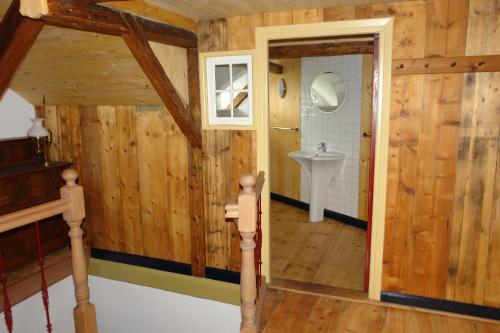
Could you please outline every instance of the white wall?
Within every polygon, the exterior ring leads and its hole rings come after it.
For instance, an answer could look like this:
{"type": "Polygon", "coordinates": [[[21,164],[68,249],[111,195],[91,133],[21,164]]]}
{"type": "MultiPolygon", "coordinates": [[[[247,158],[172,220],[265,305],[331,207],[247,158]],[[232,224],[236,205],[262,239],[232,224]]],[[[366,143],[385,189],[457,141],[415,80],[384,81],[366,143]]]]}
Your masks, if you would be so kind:
{"type": "MultiPolygon", "coordinates": [[[[350,55],[346,56],[302,58],[301,91],[301,150],[316,150],[318,143],[325,142],[328,150],[337,150],[346,154],[346,159],[343,169],[332,181],[329,186],[327,202],[324,208],[356,218],[358,214],[359,155],[360,141],[362,63],[362,55],[350,55]],[[317,75],[328,71],[335,72],[343,78],[348,86],[348,97],[342,109],[334,113],[325,113],[314,108],[311,101],[310,91],[313,80],[317,75]]],[[[309,203],[309,191],[307,177],[302,168],[301,173],[301,201],[309,203]]]]}
{"type": "Polygon", "coordinates": [[[30,128],[33,123],[29,120],[35,117],[35,107],[13,91],[8,89],[0,101],[0,139],[21,137],[25,137],[29,128],[30,128]]]}
{"type": "MultiPolygon", "coordinates": [[[[236,306],[174,293],[152,288],[91,276],[89,282],[91,290],[91,300],[95,304],[97,312],[98,329],[100,333],[140,333],[149,332],[204,333],[208,332],[227,333],[239,332],[240,316],[240,308],[236,306]]],[[[50,306],[54,333],[74,333],[72,310],[74,305],[73,284],[70,276],[49,288],[50,306]]],[[[36,333],[45,332],[45,320],[40,293],[13,307],[14,325],[14,333],[36,333]]],[[[7,333],[1,317],[0,324],[0,333],[7,333]]]]}

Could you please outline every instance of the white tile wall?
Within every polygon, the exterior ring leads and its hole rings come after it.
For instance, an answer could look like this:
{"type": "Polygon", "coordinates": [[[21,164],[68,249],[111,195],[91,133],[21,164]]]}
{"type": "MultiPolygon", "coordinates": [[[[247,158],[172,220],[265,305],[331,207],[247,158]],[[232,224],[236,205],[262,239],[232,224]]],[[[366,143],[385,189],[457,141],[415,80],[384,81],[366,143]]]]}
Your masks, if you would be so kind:
{"type": "MultiPolygon", "coordinates": [[[[325,142],[328,150],[337,150],[346,154],[345,163],[341,171],[332,181],[329,186],[326,208],[333,211],[357,218],[358,210],[359,155],[360,139],[362,64],[362,55],[349,55],[346,56],[302,58],[301,90],[301,150],[316,150],[319,142],[325,142]],[[335,72],[344,79],[348,87],[348,96],[345,104],[342,109],[334,113],[327,113],[320,111],[313,107],[310,96],[311,84],[316,76],[327,71],[335,72]]],[[[301,200],[309,203],[309,193],[307,177],[302,169],[301,174],[301,200]]]]}

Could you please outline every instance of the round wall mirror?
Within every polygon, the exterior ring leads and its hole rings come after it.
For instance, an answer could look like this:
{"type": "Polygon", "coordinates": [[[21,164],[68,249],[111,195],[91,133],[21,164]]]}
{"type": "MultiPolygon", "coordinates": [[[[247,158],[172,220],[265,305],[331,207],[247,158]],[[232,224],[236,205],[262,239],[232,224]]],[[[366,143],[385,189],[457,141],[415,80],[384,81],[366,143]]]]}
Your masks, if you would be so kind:
{"type": "Polygon", "coordinates": [[[324,112],[335,112],[341,109],[347,98],[347,86],[344,80],[338,75],[332,72],[324,72],[315,77],[311,87],[311,97],[312,103],[315,107],[324,112]]]}
{"type": "Polygon", "coordinates": [[[286,95],[286,83],[284,79],[282,78],[281,78],[278,83],[278,93],[281,98],[284,98],[286,95]]]}

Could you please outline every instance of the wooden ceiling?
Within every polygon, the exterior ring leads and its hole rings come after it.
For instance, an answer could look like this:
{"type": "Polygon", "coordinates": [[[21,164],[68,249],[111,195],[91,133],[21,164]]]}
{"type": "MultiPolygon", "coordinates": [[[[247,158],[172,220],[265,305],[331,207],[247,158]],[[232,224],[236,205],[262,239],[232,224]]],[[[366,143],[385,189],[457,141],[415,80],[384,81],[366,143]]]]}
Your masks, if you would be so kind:
{"type": "Polygon", "coordinates": [[[12,80],[10,88],[35,105],[39,105],[45,93],[48,104],[71,105],[108,105],[162,104],[159,98],[133,56],[121,38],[53,27],[45,26],[12,80]]]}
{"type": "MultiPolygon", "coordinates": [[[[16,73],[9,87],[34,105],[41,105],[42,96],[46,94],[47,104],[58,105],[162,105],[163,103],[126,45],[121,38],[99,34],[66,29],[49,26],[45,26],[16,73]]],[[[151,43],[153,49],[169,74],[179,79],[175,86],[186,85],[187,80],[183,79],[187,74],[186,49],[151,43]],[[166,60],[175,58],[176,67],[170,66],[166,60]]],[[[0,18],[4,14],[11,0],[0,0],[0,18]]],[[[187,96],[182,96],[184,100],[187,103],[187,96]]],[[[160,10],[159,15],[165,15],[160,10]]]]}
{"type": "Polygon", "coordinates": [[[195,0],[144,0],[147,2],[198,20],[202,20],[260,13],[297,10],[306,9],[332,7],[346,5],[360,5],[376,3],[393,2],[395,0],[195,0]]]}
{"type": "MultiPolygon", "coordinates": [[[[159,97],[121,38],[46,26],[41,33],[11,82],[10,87],[34,105],[39,105],[45,93],[48,104],[69,105],[158,105],[162,103],[159,97]]],[[[358,3],[382,2],[387,0],[277,0],[273,1],[263,0],[202,0],[198,1],[184,0],[134,0],[130,1],[116,1],[105,4],[111,6],[174,25],[192,30],[196,29],[196,20],[262,12],[334,6],[347,1],[358,3]]],[[[179,59],[174,63],[183,63],[185,58],[185,50],[157,45],[154,52],[167,53],[172,64],[172,55],[179,59]]],[[[0,18],[6,10],[12,0],[0,0],[0,18]]],[[[186,73],[175,73],[176,77],[182,78],[186,73]]],[[[176,66],[182,69],[186,65],[176,66]]]]}

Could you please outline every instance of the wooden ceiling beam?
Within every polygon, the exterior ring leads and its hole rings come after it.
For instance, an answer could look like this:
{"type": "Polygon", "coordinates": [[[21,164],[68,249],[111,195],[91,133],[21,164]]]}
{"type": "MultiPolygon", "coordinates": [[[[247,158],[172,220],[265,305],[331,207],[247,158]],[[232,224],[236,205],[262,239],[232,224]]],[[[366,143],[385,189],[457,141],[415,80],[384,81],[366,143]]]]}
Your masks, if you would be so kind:
{"type": "Polygon", "coordinates": [[[127,1],[110,1],[105,3],[104,5],[122,11],[131,13],[135,15],[164,23],[195,32],[197,31],[197,21],[190,18],[142,0],[129,0],[127,1]]]}
{"type": "Polygon", "coordinates": [[[168,77],[149,44],[146,38],[146,34],[140,21],[137,17],[128,13],[122,13],[123,20],[127,24],[129,32],[122,35],[122,37],[155,89],[175,121],[190,143],[194,147],[201,148],[201,130],[197,125],[192,115],[188,113],[181,99],[177,93],[174,86],[168,77]]]}
{"type": "Polygon", "coordinates": [[[102,3],[115,1],[120,2],[129,1],[131,0],[80,0],[81,3],[90,4],[102,3]]]}
{"type": "Polygon", "coordinates": [[[0,25],[1,38],[0,39],[0,99],[7,89],[12,78],[42,29],[44,24],[41,22],[24,17],[19,13],[20,5],[19,0],[14,0],[11,4],[4,16],[0,25]]]}
{"type": "Polygon", "coordinates": [[[321,56],[332,56],[356,54],[373,54],[373,41],[364,41],[362,42],[350,42],[307,44],[297,45],[275,46],[271,46],[269,49],[269,59],[294,58],[310,57],[321,56]]]}
{"type": "MultiPolygon", "coordinates": [[[[101,5],[73,0],[47,0],[48,9],[48,13],[38,19],[49,25],[72,29],[109,35],[120,36],[129,32],[129,28],[121,16],[121,12],[101,5]]],[[[169,45],[186,48],[190,48],[197,47],[197,38],[195,33],[187,30],[139,17],[129,14],[135,17],[135,21],[143,27],[147,40],[169,45]]]]}
{"type": "Polygon", "coordinates": [[[276,74],[283,74],[283,66],[274,62],[269,61],[269,73],[276,74]]]}

